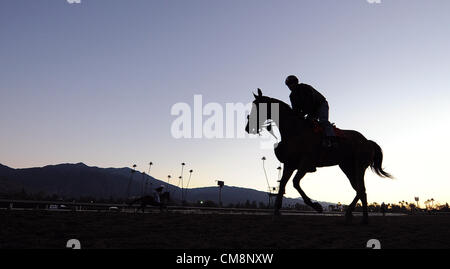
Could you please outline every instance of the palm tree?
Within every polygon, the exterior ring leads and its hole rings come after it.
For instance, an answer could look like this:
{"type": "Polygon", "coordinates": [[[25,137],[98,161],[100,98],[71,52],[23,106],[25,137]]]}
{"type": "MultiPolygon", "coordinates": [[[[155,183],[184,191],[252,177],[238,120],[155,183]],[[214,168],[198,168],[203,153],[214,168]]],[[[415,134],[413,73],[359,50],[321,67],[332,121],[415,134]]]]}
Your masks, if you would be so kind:
{"type": "MultiPolygon", "coordinates": [[[[150,177],[148,177],[145,181],[145,185],[143,193],[143,197],[146,193],[148,188],[148,183],[150,179],[150,177]]],[[[149,166],[148,175],[150,175],[151,167],[154,164],[151,162],[149,162],[149,166]]],[[[142,173],[145,175],[145,172],[142,173]]]]}
{"type": "Polygon", "coordinates": [[[183,161],[181,164],[182,168],[181,170],[181,174],[179,178],[181,182],[181,199],[182,203],[184,201],[183,194],[183,172],[185,164],[183,161]]]}
{"type": "Polygon", "coordinates": [[[192,168],[190,171],[189,169],[189,177],[187,185],[185,191],[185,195],[184,199],[187,200],[187,193],[189,185],[191,178],[191,176],[193,172],[192,168]]]}
{"type": "Polygon", "coordinates": [[[181,182],[181,201],[183,201],[183,193],[182,180],[182,176],[179,176],[178,178],[179,180],[178,185],[179,187],[181,182]]]}
{"type": "Polygon", "coordinates": [[[281,179],[282,168],[281,165],[277,167],[278,173],[278,181],[282,180],[281,179]]]}
{"type": "Polygon", "coordinates": [[[151,166],[154,164],[151,162],[149,162],[149,169],[148,174],[150,174],[150,172],[151,166]]]}
{"type": "Polygon", "coordinates": [[[135,164],[134,163],[132,167],[134,168],[131,171],[131,173],[127,188],[127,191],[126,198],[129,198],[130,194],[130,189],[133,176],[134,172],[135,174],[135,168],[138,166],[135,164]]]}
{"type": "Polygon", "coordinates": [[[170,185],[170,181],[171,175],[169,175],[167,176],[168,180],[168,193],[169,191],[170,185]]]}
{"type": "Polygon", "coordinates": [[[147,183],[148,183],[145,177],[146,173],[144,172],[142,172],[142,187],[141,196],[144,196],[146,192],[147,188],[147,183]]]}
{"type": "Polygon", "coordinates": [[[264,155],[261,159],[263,164],[263,168],[266,181],[269,191],[271,190],[267,175],[265,167],[265,162],[266,158],[264,155]]]}

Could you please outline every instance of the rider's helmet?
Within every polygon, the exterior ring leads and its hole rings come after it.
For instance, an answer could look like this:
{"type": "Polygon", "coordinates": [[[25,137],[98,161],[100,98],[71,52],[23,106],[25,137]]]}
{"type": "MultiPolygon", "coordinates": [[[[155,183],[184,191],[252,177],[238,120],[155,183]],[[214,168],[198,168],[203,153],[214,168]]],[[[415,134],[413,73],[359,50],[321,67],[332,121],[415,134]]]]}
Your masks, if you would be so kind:
{"type": "Polygon", "coordinates": [[[293,85],[297,85],[299,82],[298,78],[296,76],[292,75],[291,75],[287,77],[285,81],[286,86],[288,86],[288,87],[293,85]]]}

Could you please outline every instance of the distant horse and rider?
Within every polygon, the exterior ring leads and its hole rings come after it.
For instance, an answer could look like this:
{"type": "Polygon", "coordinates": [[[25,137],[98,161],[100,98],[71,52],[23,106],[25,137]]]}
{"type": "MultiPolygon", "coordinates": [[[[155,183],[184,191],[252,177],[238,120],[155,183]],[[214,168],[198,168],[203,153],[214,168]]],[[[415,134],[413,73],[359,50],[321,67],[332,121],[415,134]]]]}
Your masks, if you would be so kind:
{"type": "Polygon", "coordinates": [[[285,83],[291,91],[290,99],[292,107],[280,100],[263,95],[259,88],[257,95],[253,94],[255,99],[245,129],[248,134],[259,134],[264,128],[273,134],[272,125],[276,125],[280,131],[281,141],[275,145],[274,151],[278,160],[284,164],[284,169],[274,207],[274,215],[280,215],[285,187],[292,174],[297,170],[293,179],[294,188],[299,192],[304,202],[319,212],[323,211],[322,206],[316,202],[312,202],[300,186],[300,180],[309,172],[315,172],[317,167],[324,167],[338,165],[347,177],[357,194],[346,211],[346,221],[351,223],[352,213],[358,201],[361,200],[363,209],[363,224],[368,224],[367,196],[364,181],[365,170],[369,167],[379,176],[391,178],[393,177],[382,169],[383,154],[379,145],[373,141],[367,139],[359,132],[352,130],[341,130],[332,125],[328,119],[329,106],[327,100],[310,85],[299,83],[298,78],[294,76],[288,76],[285,83]],[[259,110],[264,105],[264,109],[259,110]]]}
{"type": "Polygon", "coordinates": [[[148,195],[137,198],[128,202],[128,206],[131,206],[135,204],[139,204],[140,206],[140,210],[141,210],[143,214],[148,205],[151,206],[159,207],[159,208],[161,212],[165,209],[167,210],[167,205],[170,201],[170,193],[167,191],[163,192],[165,186],[161,186],[153,190],[151,195],[148,195]]]}

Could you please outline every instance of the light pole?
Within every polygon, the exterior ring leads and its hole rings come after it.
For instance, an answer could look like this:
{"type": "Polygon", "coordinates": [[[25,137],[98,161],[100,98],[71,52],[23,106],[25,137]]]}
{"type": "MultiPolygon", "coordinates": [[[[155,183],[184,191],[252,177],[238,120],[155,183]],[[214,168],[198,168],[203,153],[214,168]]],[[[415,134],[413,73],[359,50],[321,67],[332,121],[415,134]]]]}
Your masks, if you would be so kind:
{"type": "Polygon", "coordinates": [[[222,181],[218,180],[217,183],[219,187],[219,207],[222,207],[221,192],[221,191],[224,186],[224,181],[222,181]]]}

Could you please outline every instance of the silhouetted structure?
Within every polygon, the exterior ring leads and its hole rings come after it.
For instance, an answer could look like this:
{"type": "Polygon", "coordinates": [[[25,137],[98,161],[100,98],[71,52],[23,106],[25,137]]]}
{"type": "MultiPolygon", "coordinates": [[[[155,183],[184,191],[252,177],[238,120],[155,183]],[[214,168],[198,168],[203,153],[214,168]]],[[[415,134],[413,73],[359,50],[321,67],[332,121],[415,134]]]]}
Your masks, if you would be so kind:
{"type": "Polygon", "coordinates": [[[385,216],[385,215],[387,208],[384,202],[383,202],[380,207],[380,210],[383,216],[385,216]]]}
{"type": "Polygon", "coordinates": [[[222,207],[221,193],[222,189],[224,186],[224,181],[219,181],[221,180],[217,181],[218,187],[219,185],[219,207],[222,207]]]}

